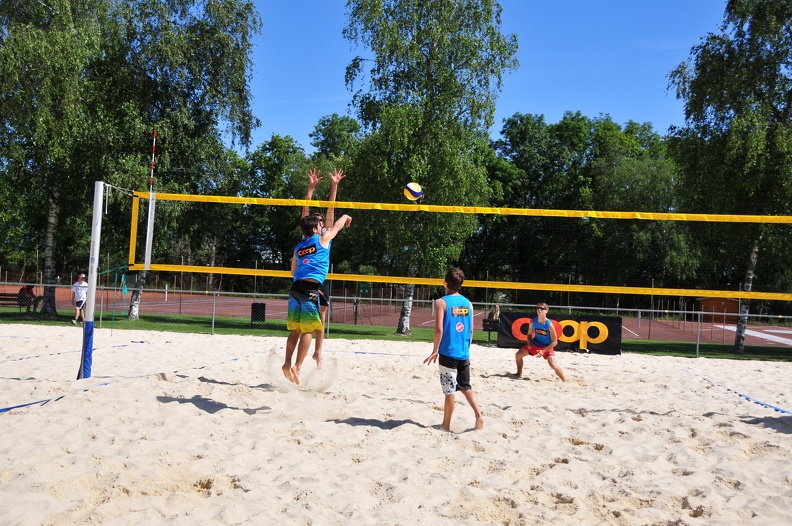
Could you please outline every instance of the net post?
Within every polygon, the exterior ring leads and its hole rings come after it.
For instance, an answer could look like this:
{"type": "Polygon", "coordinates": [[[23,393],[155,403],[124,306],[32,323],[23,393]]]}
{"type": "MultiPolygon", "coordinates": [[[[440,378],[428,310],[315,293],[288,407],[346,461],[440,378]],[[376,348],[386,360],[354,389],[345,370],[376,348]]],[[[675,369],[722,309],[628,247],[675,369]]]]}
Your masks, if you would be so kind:
{"type": "Polygon", "coordinates": [[[147,221],[147,229],[144,265],[144,270],[150,270],[151,260],[151,255],[153,240],[154,219],[155,213],[156,195],[152,190],[150,193],[148,210],[147,221]]]}
{"type": "Polygon", "coordinates": [[[104,182],[96,181],[94,188],[94,196],[92,224],[88,270],[88,288],[84,315],[85,319],[83,327],[83,341],[80,368],[76,379],[90,378],[91,374],[94,327],[94,317],[98,276],[98,264],[100,253],[100,244],[102,221],[102,201],[104,190],[104,182]]]}

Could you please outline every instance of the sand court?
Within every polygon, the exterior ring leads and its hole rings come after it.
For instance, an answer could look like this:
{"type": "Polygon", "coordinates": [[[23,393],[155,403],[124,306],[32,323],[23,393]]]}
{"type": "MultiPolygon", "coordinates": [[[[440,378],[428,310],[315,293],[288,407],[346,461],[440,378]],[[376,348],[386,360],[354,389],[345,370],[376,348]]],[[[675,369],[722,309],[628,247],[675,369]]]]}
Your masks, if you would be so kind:
{"type": "Polygon", "coordinates": [[[0,413],[0,524],[428,524],[784,524],[792,518],[792,363],[561,353],[556,355],[569,380],[563,384],[542,359],[526,359],[523,379],[514,379],[513,350],[472,346],[472,382],[487,421],[484,431],[473,431],[473,414],[460,395],[450,434],[440,430],[443,402],[436,366],[420,363],[431,351],[431,343],[326,339],[323,370],[307,359],[297,387],[280,372],[286,337],[215,336],[102,329],[95,331],[92,378],[77,381],[82,333],[77,328],[2,324],[0,331],[0,407],[23,406],[0,413]]]}

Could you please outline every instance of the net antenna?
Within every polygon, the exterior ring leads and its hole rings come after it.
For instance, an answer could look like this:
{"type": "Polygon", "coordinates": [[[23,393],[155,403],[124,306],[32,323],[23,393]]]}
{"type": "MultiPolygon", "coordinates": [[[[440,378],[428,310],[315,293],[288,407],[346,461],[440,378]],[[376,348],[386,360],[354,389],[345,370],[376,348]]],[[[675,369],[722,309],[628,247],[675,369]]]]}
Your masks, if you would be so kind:
{"type": "Polygon", "coordinates": [[[149,207],[147,217],[147,227],[146,242],[144,264],[144,270],[150,270],[153,235],[156,195],[153,189],[154,179],[155,157],[157,132],[154,128],[153,133],[152,151],[151,158],[149,186],[149,207]]]}

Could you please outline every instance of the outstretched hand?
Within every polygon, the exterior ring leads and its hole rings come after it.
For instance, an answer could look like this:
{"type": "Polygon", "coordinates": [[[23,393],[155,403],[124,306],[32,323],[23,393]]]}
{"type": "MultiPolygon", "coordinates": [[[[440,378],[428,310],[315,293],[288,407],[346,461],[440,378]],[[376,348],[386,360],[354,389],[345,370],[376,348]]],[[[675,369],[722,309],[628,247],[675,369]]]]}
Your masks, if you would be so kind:
{"type": "Polygon", "coordinates": [[[320,173],[315,167],[308,172],[309,186],[311,189],[315,188],[318,183],[323,179],[319,175],[320,173]]]}
{"type": "Polygon", "coordinates": [[[331,175],[332,180],[333,184],[338,184],[345,176],[343,170],[339,169],[335,169],[331,175]]]}

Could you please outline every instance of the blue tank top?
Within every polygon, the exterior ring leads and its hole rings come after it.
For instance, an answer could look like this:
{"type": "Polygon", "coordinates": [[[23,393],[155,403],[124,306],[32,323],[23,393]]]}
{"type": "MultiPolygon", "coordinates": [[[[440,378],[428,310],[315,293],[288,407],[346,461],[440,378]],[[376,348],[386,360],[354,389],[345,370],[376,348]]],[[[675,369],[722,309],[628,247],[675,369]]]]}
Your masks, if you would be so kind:
{"type": "Polygon", "coordinates": [[[469,351],[472,335],[471,331],[473,310],[470,301],[463,296],[457,294],[453,295],[447,295],[443,297],[446,303],[446,311],[443,322],[443,332],[438,350],[439,354],[459,360],[468,360],[470,355],[469,351]]]}
{"type": "Polygon", "coordinates": [[[329,269],[329,260],[330,248],[332,241],[329,242],[327,248],[323,247],[320,242],[320,238],[319,234],[314,234],[313,236],[304,238],[296,245],[294,253],[296,264],[294,276],[295,281],[309,278],[314,279],[320,284],[324,282],[327,276],[329,269]]]}
{"type": "Polygon", "coordinates": [[[533,318],[533,327],[532,342],[538,347],[545,347],[552,343],[552,337],[550,331],[550,326],[553,322],[548,318],[544,324],[540,323],[537,318],[533,318]]]}

